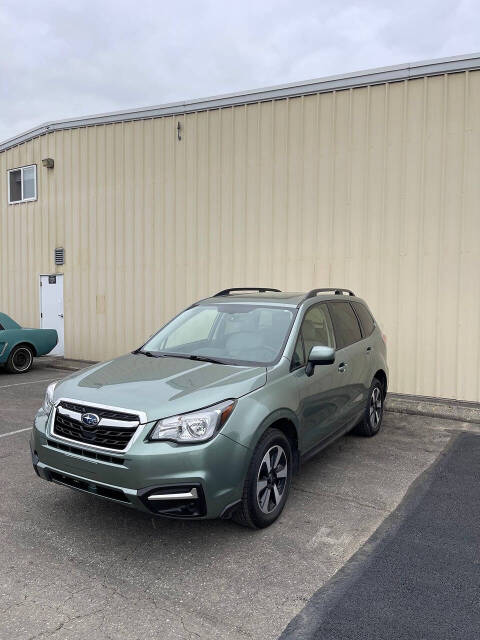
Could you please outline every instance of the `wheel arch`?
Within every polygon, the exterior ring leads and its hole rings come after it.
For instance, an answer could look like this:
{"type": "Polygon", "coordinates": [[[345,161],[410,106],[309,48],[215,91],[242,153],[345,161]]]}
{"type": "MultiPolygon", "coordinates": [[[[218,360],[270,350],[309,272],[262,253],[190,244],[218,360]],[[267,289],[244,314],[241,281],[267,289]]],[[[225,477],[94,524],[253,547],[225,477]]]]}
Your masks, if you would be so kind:
{"type": "Polygon", "coordinates": [[[388,385],[388,381],[386,373],[383,369],[378,369],[374,375],[375,376],[372,377],[377,379],[381,382],[383,389],[383,397],[385,398],[387,391],[388,385]]]}
{"type": "Polygon", "coordinates": [[[258,431],[255,445],[256,446],[264,434],[267,430],[273,428],[277,429],[283,433],[291,443],[295,469],[298,469],[300,456],[299,453],[299,429],[298,420],[294,413],[287,409],[280,409],[269,415],[262,423],[258,431]]]}
{"type": "Polygon", "coordinates": [[[34,357],[37,357],[37,350],[34,344],[25,340],[21,340],[16,343],[10,348],[9,352],[9,356],[16,348],[21,346],[25,346],[30,348],[32,352],[34,357]]]}

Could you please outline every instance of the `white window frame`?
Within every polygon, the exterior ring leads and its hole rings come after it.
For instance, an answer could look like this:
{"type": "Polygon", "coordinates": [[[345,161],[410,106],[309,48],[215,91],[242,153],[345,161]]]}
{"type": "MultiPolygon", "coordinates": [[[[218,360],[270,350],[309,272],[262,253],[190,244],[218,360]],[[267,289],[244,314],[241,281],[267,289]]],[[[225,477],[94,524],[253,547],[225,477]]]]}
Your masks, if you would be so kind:
{"type": "Polygon", "coordinates": [[[18,204],[37,200],[37,164],[32,164],[14,168],[8,170],[7,175],[8,197],[8,204],[18,204]],[[10,192],[10,173],[21,170],[21,193],[22,199],[13,201],[12,202],[10,192]],[[24,198],[23,195],[24,182],[23,175],[25,169],[29,169],[34,167],[34,196],[29,198],[24,198]]]}

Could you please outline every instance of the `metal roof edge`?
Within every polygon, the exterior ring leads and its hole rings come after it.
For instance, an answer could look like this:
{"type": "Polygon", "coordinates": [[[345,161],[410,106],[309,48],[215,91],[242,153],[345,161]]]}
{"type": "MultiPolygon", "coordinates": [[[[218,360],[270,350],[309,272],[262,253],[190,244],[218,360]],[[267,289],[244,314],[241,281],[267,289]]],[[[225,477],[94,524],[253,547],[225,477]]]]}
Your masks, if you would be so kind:
{"type": "Polygon", "coordinates": [[[356,88],[429,76],[480,69],[480,52],[451,57],[377,68],[304,81],[209,97],[169,103],[163,105],[125,110],[48,122],[17,135],[0,143],[1,152],[40,136],[54,131],[135,120],[148,119],[235,106],[312,94],[356,88]]]}

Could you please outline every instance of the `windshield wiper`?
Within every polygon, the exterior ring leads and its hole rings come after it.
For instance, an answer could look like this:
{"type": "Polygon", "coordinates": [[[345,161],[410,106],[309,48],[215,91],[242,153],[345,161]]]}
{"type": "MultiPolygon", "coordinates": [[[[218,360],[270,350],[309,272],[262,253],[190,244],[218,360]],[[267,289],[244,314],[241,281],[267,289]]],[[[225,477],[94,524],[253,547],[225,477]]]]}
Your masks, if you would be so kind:
{"type": "Polygon", "coordinates": [[[224,361],[207,356],[195,355],[191,355],[187,357],[192,360],[201,361],[219,364],[229,364],[224,361]]]}
{"type": "Polygon", "coordinates": [[[150,351],[146,350],[139,349],[132,352],[134,354],[142,354],[148,357],[160,357],[160,356],[150,351]]]}
{"type": "Polygon", "coordinates": [[[186,354],[171,352],[154,352],[147,350],[139,349],[131,352],[135,354],[137,353],[142,354],[148,357],[162,358],[163,357],[173,357],[193,360],[196,361],[200,361],[218,364],[231,364],[221,360],[207,356],[191,354],[186,354]]]}
{"type": "MultiPolygon", "coordinates": [[[[149,351],[148,354],[157,357],[170,357],[187,359],[191,360],[208,362],[218,364],[230,364],[224,361],[216,359],[208,356],[197,355],[191,354],[186,354],[171,352],[157,352],[153,354],[149,351]]],[[[141,351],[141,353],[146,353],[148,352],[141,351]]]]}

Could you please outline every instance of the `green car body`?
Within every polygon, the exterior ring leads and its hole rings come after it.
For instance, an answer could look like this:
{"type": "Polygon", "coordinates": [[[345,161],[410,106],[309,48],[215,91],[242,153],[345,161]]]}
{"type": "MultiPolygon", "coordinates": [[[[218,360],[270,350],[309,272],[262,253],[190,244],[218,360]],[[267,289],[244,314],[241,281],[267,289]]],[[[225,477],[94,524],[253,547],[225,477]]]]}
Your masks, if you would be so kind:
{"type": "MultiPolygon", "coordinates": [[[[253,454],[269,429],[281,430],[291,442],[292,467],[353,428],[363,417],[373,379],[381,379],[385,396],[388,376],[385,344],[378,326],[351,346],[334,351],[331,364],[320,364],[308,371],[308,359],[293,367],[299,331],[306,313],[313,305],[345,301],[348,296],[331,293],[311,296],[264,292],[245,294],[232,293],[199,301],[201,306],[230,304],[289,310],[291,319],[278,357],[269,366],[216,363],[173,357],[147,357],[139,351],[87,368],[61,381],[53,391],[51,411],[41,409],[36,415],[31,441],[31,451],[35,470],[41,477],[155,514],[191,518],[214,518],[231,516],[241,502],[253,454]],[[118,452],[90,445],[55,433],[55,421],[60,405],[64,414],[58,416],[59,421],[95,410],[110,419],[121,411],[138,418],[139,425],[124,451],[118,452]],[[151,440],[152,430],[160,419],[193,412],[231,399],[236,403],[220,430],[209,441],[190,443],[151,440]],[[156,501],[148,498],[159,493],[182,497],[156,501]],[[349,370],[338,371],[347,360],[349,370]]],[[[351,295],[347,302],[363,302],[351,295]]]]}
{"type": "Polygon", "coordinates": [[[0,365],[7,365],[10,371],[14,373],[22,373],[28,370],[31,366],[34,356],[40,356],[48,354],[56,345],[58,340],[57,330],[47,329],[23,328],[5,313],[0,313],[0,365]]]}

